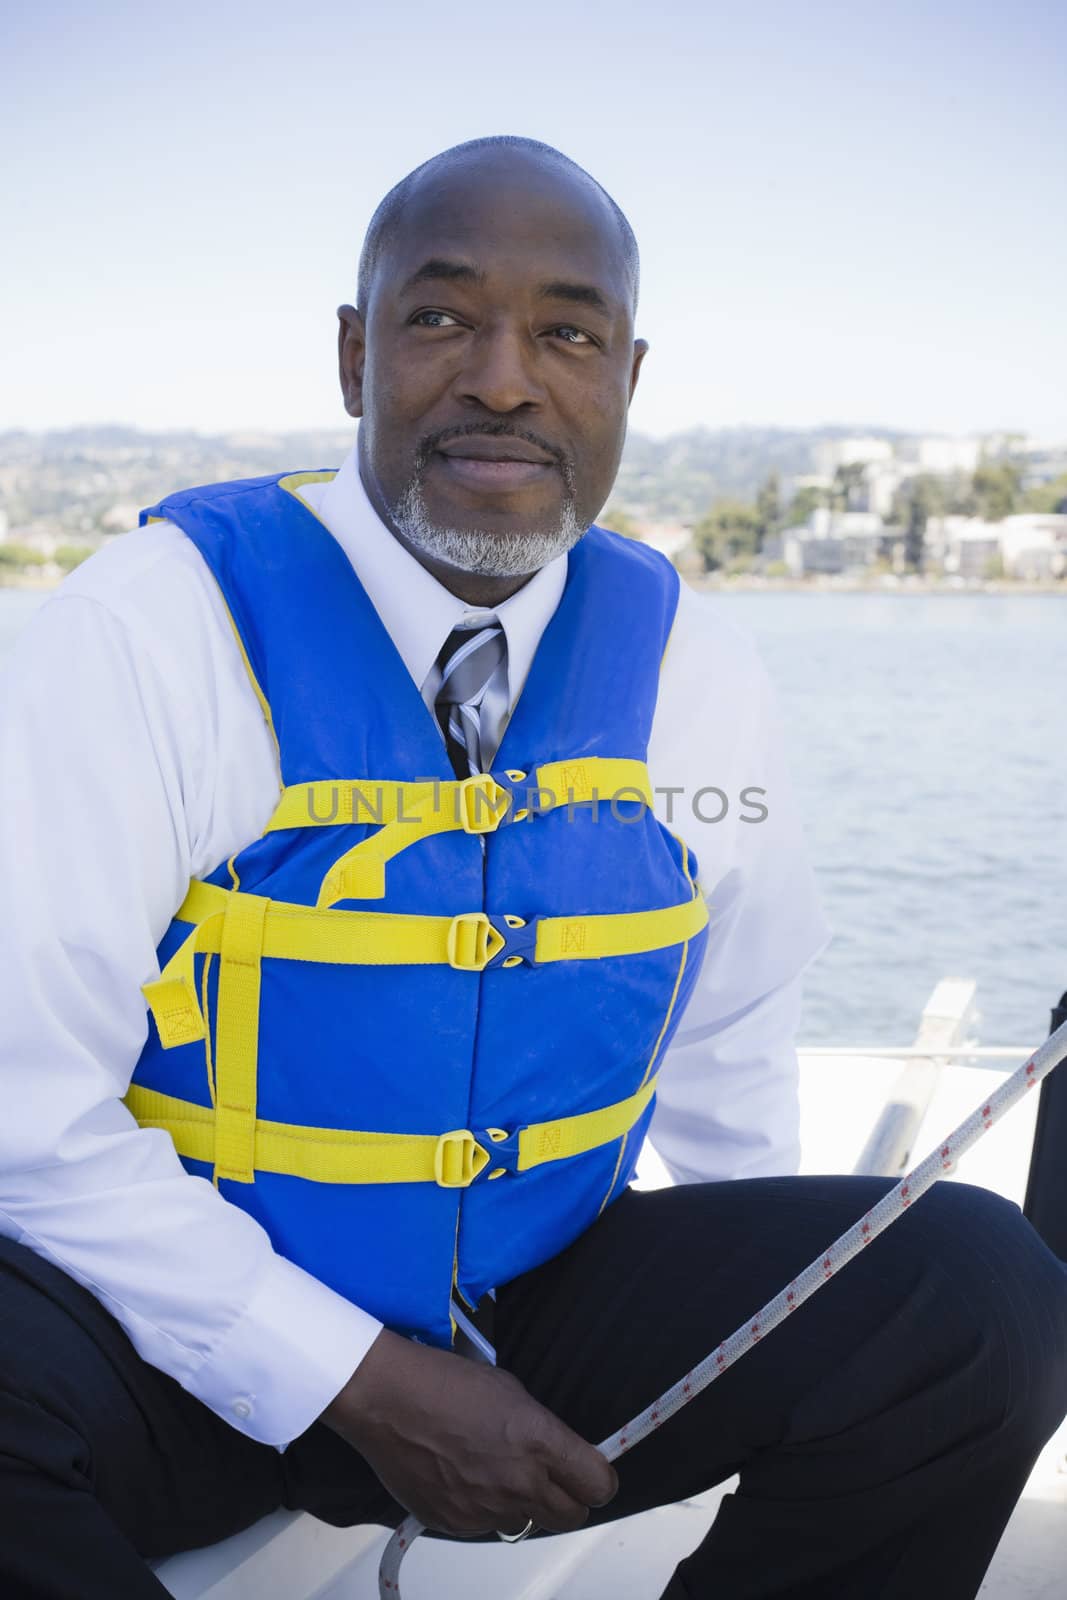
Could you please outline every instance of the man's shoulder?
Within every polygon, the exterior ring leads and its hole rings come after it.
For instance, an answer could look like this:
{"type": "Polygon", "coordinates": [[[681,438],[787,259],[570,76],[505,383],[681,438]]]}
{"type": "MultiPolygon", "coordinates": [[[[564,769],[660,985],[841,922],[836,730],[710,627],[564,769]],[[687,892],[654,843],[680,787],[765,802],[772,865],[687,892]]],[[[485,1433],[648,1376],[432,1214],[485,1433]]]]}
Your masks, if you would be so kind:
{"type": "Polygon", "coordinates": [[[161,521],[116,536],[70,573],[57,590],[55,598],[93,602],[120,622],[139,631],[160,629],[167,635],[189,621],[190,615],[212,606],[213,580],[198,550],[174,523],[161,521]]]}
{"type": "Polygon", "coordinates": [[[184,707],[212,693],[211,685],[221,670],[228,670],[233,638],[220,591],[194,544],[175,525],[163,521],[114,537],[68,575],[31,619],[18,645],[44,659],[61,679],[81,659],[87,674],[106,677],[120,659],[144,668],[173,688],[175,704],[184,707]]]}

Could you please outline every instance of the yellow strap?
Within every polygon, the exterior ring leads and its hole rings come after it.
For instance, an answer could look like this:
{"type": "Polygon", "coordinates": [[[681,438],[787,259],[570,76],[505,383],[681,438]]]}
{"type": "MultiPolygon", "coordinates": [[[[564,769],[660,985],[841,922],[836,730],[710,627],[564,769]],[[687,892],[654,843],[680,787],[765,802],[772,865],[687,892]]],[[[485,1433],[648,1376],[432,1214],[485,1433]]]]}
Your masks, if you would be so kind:
{"type": "MultiPolygon", "coordinates": [[[[142,986],[142,992],[155,1019],[162,1048],[168,1049],[202,1040],[206,1037],[206,1026],[196,993],[195,976],[195,955],[208,951],[218,953],[221,948],[221,931],[225,916],[225,899],[220,909],[207,912],[163,969],[160,978],[142,986]]],[[[188,920],[181,915],[191,899],[189,894],[176,916],[182,920],[188,920]]],[[[202,890],[214,887],[198,883],[195,888],[202,890]]],[[[228,890],[218,892],[228,898],[228,890]]]]}
{"type": "Polygon", "coordinates": [[[382,898],[386,893],[385,864],[411,845],[431,835],[460,828],[469,833],[493,832],[505,818],[510,804],[509,792],[484,773],[459,781],[408,786],[392,820],[335,861],[321,883],[317,903],[320,908],[329,908],[339,901],[356,898],[382,898]]]}
{"type": "Polygon", "coordinates": [[[545,764],[537,767],[532,775],[540,795],[537,808],[546,809],[571,804],[579,805],[597,801],[601,804],[609,804],[615,797],[621,802],[643,801],[650,808],[655,801],[646,764],[642,761],[620,758],[587,757],[545,764]]]}
{"type": "MultiPolygon", "coordinates": [[[[257,1119],[254,1125],[254,1169],[321,1182],[343,1184],[410,1182],[435,1182],[444,1187],[467,1187],[493,1158],[493,1141],[483,1146],[469,1129],[452,1130],[440,1135],[405,1135],[301,1126],[257,1119]]],[[[528,1126],[519,1132],[519,1171],[590,1151],[621,1136],[640,1119],[656,1088],[656,1079],[651,1079],[631,1097],[597,1110],[528,1126]]],[[[132,1085],[124,1101],[141,1126],[168,1131],[180,1156],[216,1165],[221,1177],[232,1176],[218,1165],[215,1113],[207,1107],[132,1085]]],[[[505,1129],[491,1131],[507,1137],[505,1129]]]]}
{"type": "MultiPolygon", "coordinates": [[[[501,939],[483,912],[458,913],[454,918],[397,914],[327,910],[275,901],[264,902],[261,953],[263,957],[345,965],[448,964],[460,970],[481,972],[501,949],[501,939]]],[[[538,962],[613,957],[661,949],[694,937],[708,920],[708,909],[702,897],[693,898],[661,909],[538,920],[534,954],[538,962]]],[[[160,977],[141,989],[154,1015],[164,1049],[204,1038],[205,1031],[194,982],[194,954],[221,951],[226,909],[230,901],[258,897],[195,882],[177,914],[184,921],[194,912],[204,917],[165,967],[160,977]]]]}
{"type": "Polygon", "coordinates": [[[240,1182],[254,1182],[254,1170],[261,956],[263,950],[265,917],[270,901],[252,893],[231,894],[221,931],[215,1071],[216,1099],[215,1156],[215,1183],[221,1177],[240,1182]]]}
{"type": "Polygon", "coordinates": [[[620,1137],[632,1127],[641,1116],[655,1092],[656,1082],[654,1077],[627,1099],[601,1109],[526,1127],[520,1132],[518,1169],[524,1171],[547,1162],[580,1154],[620,1137]]]}
{"type": "MultiPolygon", "coordinates": [[[[281,829],[344,825],[355,823],[387,825],[403,817],[420,805],[428,790],[438,795],[441,810],[451,821],[444,826],[463,827],[456,794],[469,780],[456,781],[354,780],[328,779],[285,787],[264,833],[281,829]]],[[[529,790],[541,792],[541,810],[568,804],[585,804],[597,797],[606,804],[616,794],[621,801],[641,799],[650,807],[653,803],[653,793],[645,762],[624,758],[588,758],[544,764],[530,771],[507,774],[517,783],[527,782],[529,790]]]]}
{"type": "Polygon", "coordinates": [[[580,959],[596,959],[640,953],[669,946],[692,938],[708,922],[708,907],[700,897],[661,909],[629,913],[602,914],[570,918],[546,918],[539,921],[535,949],[536,959],[540,962],[580,959]]]}
{"type": "Polygon", "coordinates": [[[439,791],[443,811],[450,809],[458,781],[411,782],[367,779],[363,780],[324,780],[287,786],[263,833],[285,829],[356,824],[387,825],[412,812],[428,792],[439,791]]]}
{"type": "MultiPolygon", "coordinates": [[[[343,900],[382,898],[386,893],[385,864],[405,849],[430,835],[461,828],[468,833],[494,832],[509,814],[511,796],[488,774],[477,774],[452,783],[393,784],[391,797],[377,796],[377,809],[383,813],[391,805],[392,814],[378,832],[351,848],[334,863],[321,883],[316,905],[326,909],[343,900]]],[[[527,782],[527,797],[520,790],[516,821],[527,815],[529,807],[520,803],[525,797],[539,813],[565,805],[612,801],[613,796],[652,805],[652,791],[644,762],[591,757],[583,761],[552,763],[535,769],[532,779],[524,772],[508,773],[514,783],[527,782]]],[[[350,797],[354,810],[367,799],[362,795],[350,797]]],[[[340,810],[339,796],[331,799],[330,810],[340,810]]]]}

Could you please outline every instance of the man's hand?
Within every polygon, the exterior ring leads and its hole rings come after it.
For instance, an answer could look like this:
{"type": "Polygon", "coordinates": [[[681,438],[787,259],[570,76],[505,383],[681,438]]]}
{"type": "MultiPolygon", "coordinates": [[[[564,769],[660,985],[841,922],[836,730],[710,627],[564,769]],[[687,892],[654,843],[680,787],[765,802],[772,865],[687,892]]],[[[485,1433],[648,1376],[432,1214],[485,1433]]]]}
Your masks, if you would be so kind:
{"type": "Polygon", "coordinates": [[[552,1532],[574,1531],[586,1523],[590,1506],[606,1504],[618,1490],[617,1473],[602,1454],[531,1397],[515,1375],[447,1352],[415,1343],[383,1329],[349,1382],[320,1418],[363,1455],[387,1490],[426,1527],[464,1538],[496,1530],[517,1534],[531,1518],[536,1526],[552,1532]]]}

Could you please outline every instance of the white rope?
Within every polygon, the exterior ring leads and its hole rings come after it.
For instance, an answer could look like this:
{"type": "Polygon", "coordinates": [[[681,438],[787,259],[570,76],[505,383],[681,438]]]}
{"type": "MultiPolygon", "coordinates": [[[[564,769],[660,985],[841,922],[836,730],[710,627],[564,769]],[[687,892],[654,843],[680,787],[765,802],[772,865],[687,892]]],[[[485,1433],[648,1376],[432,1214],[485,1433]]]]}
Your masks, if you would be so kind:
{"type": "MultiPolygon", "coordinates": [[[[1017,1103],[1067,1057],[1067,1021],[1050,1036],[1034,1055],[1003,1083],[954,1132],[849,1230],[838,1238],[774,1297],[649,1407],[597,1447],[609,1462],[617,1459],[660,1426],[765,1337],[914,1204],[943,1174],[1017,1103]]],[[[399,1569],[405,1552],[424,1529],[415,1517],[408,1517],[398,1528],[386,1548],[379,1569],[379,1600],[400,1600],[399,1569]]]]}

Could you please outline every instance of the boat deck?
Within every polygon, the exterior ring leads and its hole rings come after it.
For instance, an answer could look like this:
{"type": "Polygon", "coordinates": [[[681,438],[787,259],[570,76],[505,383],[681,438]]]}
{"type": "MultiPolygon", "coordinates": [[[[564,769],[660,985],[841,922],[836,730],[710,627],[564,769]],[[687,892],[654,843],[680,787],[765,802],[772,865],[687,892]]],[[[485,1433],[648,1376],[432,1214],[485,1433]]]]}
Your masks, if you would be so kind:
{"type": "MultiPolygon", "coordinates": [[[[657,1600],[678,1561],[700,1543],[730,1482],[699,1497],[598,1528],[513,1546],[420,1540],[403,1565],[404,1600],[468,1600],[471,1593],[518,1600],[657,1600]]],[[[339,1531],[305,1515],[279,1513],[224,1544],[171,1559],[158,1572],[175,1600],[377,1600],[377,1564],[389,1534],[376,1526],[339,1531]]],[[[801,1052],[802,1172],[848,1171],[900,1079],[900,1060],[801,1052]]],[[[1067,1555],[1067,1423],[1039,1460],[981,1590],[982,1600],[1063,1600],[1067,1555]]],[[[981,1141],[948,1180],[978,1183],[1022,1202],[1038,1101],[1035,1094],[981,1141]]],[[[1006,1072],[956,1065],[942,1067],[914,1143],[919,1158],[976,1107],[985,1088],[1002,1081],[1006,1072]]],[[[637,1180],[642,1187],[662,1184],[667,1177],[654,1152],[646,1145],[637,1180]]]]}

